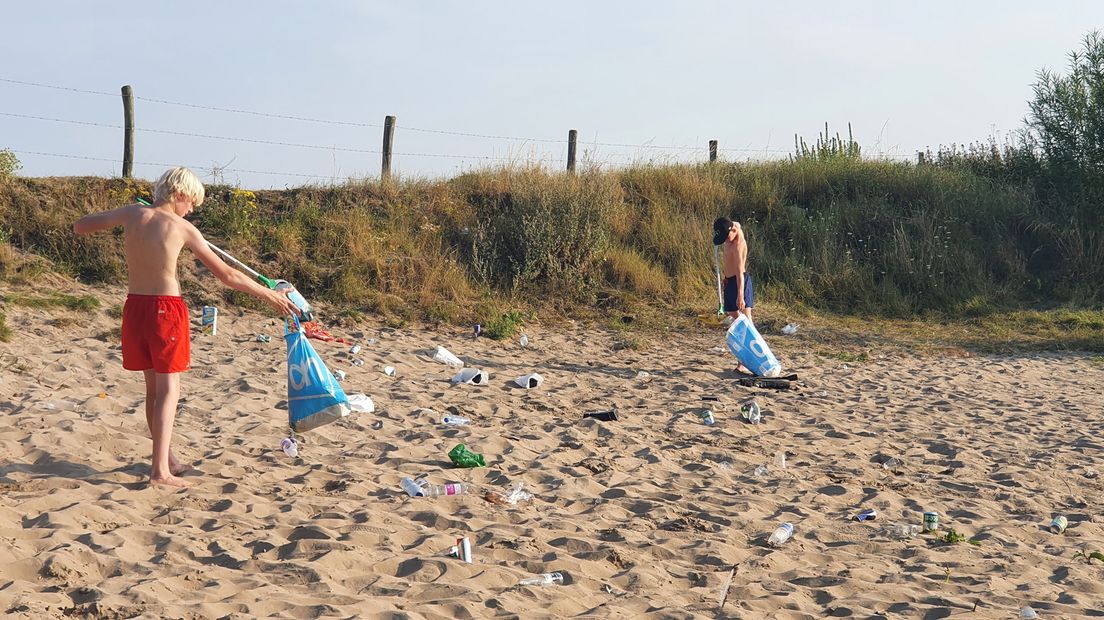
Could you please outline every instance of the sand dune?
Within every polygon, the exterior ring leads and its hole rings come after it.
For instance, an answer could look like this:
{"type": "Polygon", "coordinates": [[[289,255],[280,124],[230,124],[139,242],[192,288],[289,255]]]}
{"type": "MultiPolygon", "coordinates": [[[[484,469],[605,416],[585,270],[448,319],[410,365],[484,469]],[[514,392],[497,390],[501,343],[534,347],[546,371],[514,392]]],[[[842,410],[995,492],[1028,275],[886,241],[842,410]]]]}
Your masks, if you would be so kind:
{"type": "MultiPolygon", "coordinates": [[[[646,351],[618,350],[611,335],[581,328],[529,328],[530,347],[479,339],[453,328],[391,330],[374,326],[332,331],[364,343],[358,368],[344,345],[314,342],[329,366],[346,371],[345,390],[372,395],[378,409],[304,434],[299,459],[287,458],[278,447],[287,427],[283,324],[261,315],[223,307],[218,337],[193,333],[193,369],[185,378],[174,447],[195,469],[188,491],[147,488],[149,441],[141,408],[144,393],[139,374],[122,371],[114,320],[103,309],[88,316],[8,306],[8,322],[18,336],[0,350],[0,613],[13,618],[489,617],[726,618],[917,617],[1010,618],[1030,604],[1045,618],[1104,617],[1104,565],[1075,557],[1079,551],[1104,550],[1104,370],[1077,354],[919,359],[888,350],[859,365],[816,356],[816,331],[769,338],[780,359],[803,378],[801,390],[781,391],[736,387],[731,355],[716,350],[722,331],[673,335],[646,351]],[[881,533],[886,523],[919,523],[924,510],[939,511],[944,525],[975,539],[978,545],[941,543],[932,534],[899,541],[881,533]],[[399,490],[401,477],[422,475],[434,483],[469,482],[478,492],[451,498],[410,498],[399,490]],[[451,369],[430,359],[436,344],[491,374],[487,386],[450,385],[451,369]],[[521,483],[536,497],[515,507],[488,503],[479,492],[521,483]],[[460,442],[487,456],[488,468],[454,470],[445,453],[460,442]],[[753,395],[765,410],[762,426],[742,423],[735,405],[753,395]],[[518,580],[552,570],[565,574],[564,586],[517,587],[518,580]],[[474,564],[443,555],[460,535],[472,539],[474,564]],[[765,538],[783,520],[796,525],[794,538],[775,550],[765,538]],[[697,416],[706,395],[720,396],[716,426],[705,426],[697,416]],[[536,390],[519,389],[511,380],[536,369],[546,381],[536,390]],[[620,421],[582,420],[582,413],[616,407],[620,421]],[[878,509],[878,521],[859,523],[848,518],[866,506],[878,509]],[[1064,536],[1046,529],[1056,512],[1070,519],[1064,536]],[[440,425],[446,412],[472,418],[466,428],[440,425]],[[726,603],[719,608],[720,592],[734,566],[726,603]],[[785,471],[774,464],[779,450],[788,455],[785,471]],[[255,342],[257,332],[273,335],[271,343],[255,342]]],[[[107,307],[121,303],[122,295],[97,291],[107,307]]]]}

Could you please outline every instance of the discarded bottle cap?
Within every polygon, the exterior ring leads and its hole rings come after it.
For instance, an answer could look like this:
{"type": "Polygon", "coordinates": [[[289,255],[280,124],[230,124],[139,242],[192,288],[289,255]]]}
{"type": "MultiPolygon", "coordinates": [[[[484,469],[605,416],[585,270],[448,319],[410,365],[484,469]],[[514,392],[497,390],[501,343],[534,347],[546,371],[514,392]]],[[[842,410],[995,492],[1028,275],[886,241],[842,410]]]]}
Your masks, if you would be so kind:
{"type": "Polygon", "coordinates": [[[602,421],[618,421],[618,416],[616,410],[606,410],[608,411],[588,412],[583,415],[584,418],[593,418],[602,421]]]}

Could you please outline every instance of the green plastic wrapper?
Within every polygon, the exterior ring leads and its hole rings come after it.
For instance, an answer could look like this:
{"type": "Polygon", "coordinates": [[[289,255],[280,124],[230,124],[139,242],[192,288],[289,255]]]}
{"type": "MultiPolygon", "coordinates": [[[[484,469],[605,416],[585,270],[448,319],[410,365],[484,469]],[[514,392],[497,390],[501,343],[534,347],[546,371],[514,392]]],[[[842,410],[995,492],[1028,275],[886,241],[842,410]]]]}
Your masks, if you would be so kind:
{"type": "Polygon", "coordinates": [[[476,467],[486,467],[483,455],[472,452],[463,444],[457,444],[448,454],[448,456],[455,466],[467,468],[476,467]]]}

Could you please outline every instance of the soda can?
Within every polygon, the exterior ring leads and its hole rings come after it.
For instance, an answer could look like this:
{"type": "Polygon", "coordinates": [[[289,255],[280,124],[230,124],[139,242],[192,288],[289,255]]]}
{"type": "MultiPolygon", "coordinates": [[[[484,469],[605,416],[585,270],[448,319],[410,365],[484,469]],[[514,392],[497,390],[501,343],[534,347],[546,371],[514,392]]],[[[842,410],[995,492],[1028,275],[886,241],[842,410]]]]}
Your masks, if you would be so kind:
{"type": "Polygon", "coordinates": [[[217,330],[218,308],[213,306],[203,306],[202,311],[201,324],[203,332],[212,335],[217,335],[217,330]]]}
{"type": "Polygon", "coordinates": [[[702,412],[700,416],[705,424],[711,426],[715,424],[715,419],[712,411],[707,409],[702,412]]]}
{"type": "Polygon", "coordinates": [[[1056,534],[1063,534],[1068,525],[1068,521],[1066,517],[1062,515],[1059,515],[1054,517],[1049,528],[1056,534]]]}
{"type": "Polygon", "coordinates": [[[924,531],[936,531],[939,527],[939,515],[937,512],[929,511],[923,513],[923,527],[924,531]]]}
{"type": "Polygon", "coordinates": [[[459,551],[459,556],[465,563],[473,563],[472,557],[470,541],[468,537],[457,538],[457,544],[456,546],[459,551]]]}
{"type": "Polygon", "coordinates": [[[361,349],[361,347],[358,343],[357,345],[353,345],[350,350],[350,354],[355,355],[359,353],[361,349]]]}
{"type": "Polygon", "coordinates": [[[854,518],[854,520],[862,522],[868,520],[875,520],[877,516],[876,509],[870,508],[871,509],[866,509],[857,514],[854,518]]]}

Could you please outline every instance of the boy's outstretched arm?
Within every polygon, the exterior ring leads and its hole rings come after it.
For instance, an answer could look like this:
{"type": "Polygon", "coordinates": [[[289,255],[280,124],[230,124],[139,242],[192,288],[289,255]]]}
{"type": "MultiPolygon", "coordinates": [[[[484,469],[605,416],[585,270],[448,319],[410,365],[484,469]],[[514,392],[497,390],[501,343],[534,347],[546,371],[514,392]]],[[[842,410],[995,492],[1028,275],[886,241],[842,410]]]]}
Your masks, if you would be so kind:
{"type": "Polygon", "coordinates": [[[126,206],[112,210],[88,215],[83,217],[73,224],[73,229],[74,233],[80,235],[88,234],[104,230],[108,230],[125,224],[126,217],[132,206],[126,206]]]}
{"type": "Polygon", "coordinates": [[[299,316],[299,310],[287,296],[286,292],[272,290],[260,285],[249,277],[225,263],[208,245],[199,230],[190,223],[186,223],[186,240],[185,244],[202,263],[225,285],[236,290],[250,294],[265,302],[282,315],[288,315],[299,316]]]}

